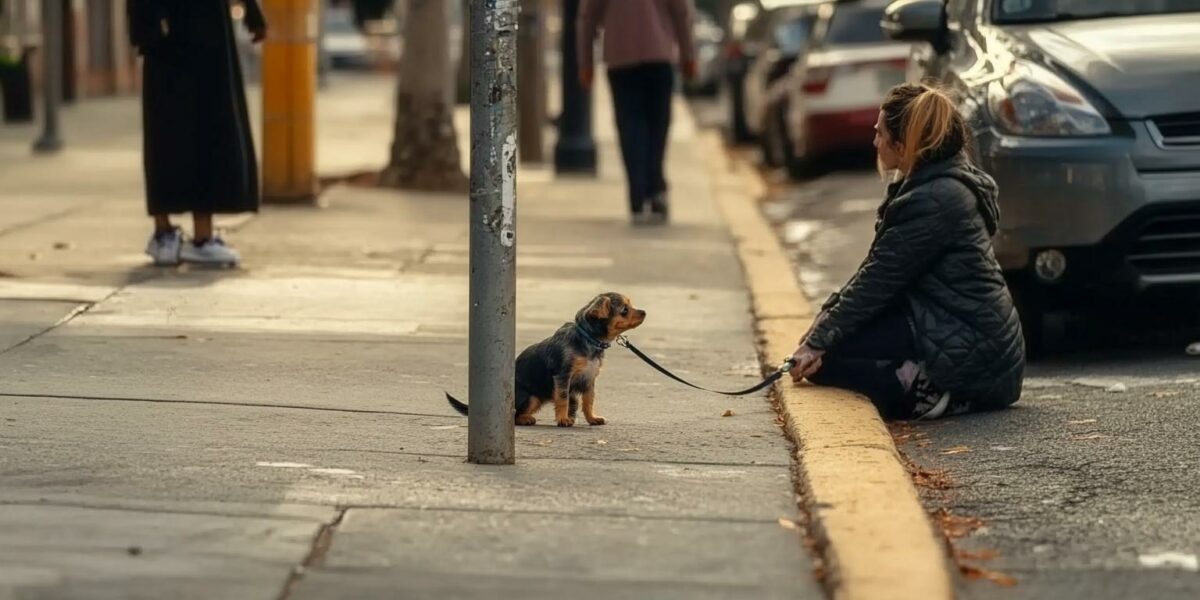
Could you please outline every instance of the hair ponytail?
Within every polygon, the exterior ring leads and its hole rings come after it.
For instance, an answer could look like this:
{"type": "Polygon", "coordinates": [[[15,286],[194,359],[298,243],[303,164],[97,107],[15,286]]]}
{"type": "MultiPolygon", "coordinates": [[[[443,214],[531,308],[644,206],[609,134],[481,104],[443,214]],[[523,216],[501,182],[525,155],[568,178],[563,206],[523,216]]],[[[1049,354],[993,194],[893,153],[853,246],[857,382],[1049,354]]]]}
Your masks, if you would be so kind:
{"type": "Polygon", "coordinates": [[[899,142],[902,147],[899,169],[905,173],[910,173],[921,165],[948,159],[960,154],[968,142],[967,126],[950,97],[945,93],[935,88],[923,85],[904,84],[893,89],[883,103],[884,121],[893,140],[899,142]]]}

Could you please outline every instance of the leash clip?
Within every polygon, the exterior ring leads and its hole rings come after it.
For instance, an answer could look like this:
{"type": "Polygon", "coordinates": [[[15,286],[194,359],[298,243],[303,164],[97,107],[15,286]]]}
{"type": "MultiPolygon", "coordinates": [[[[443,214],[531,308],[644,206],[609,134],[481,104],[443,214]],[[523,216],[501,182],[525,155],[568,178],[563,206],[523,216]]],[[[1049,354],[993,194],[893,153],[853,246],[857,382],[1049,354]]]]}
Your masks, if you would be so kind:
{"type": "Polygon", "coordinates": [[[627,338],[622,335],[618,335],[614,341],[617,345],[625,348],[629,348],[630,344],[627,338]]]}
{"type": "Polygon", "coordinates": [[[785,374],[789,372],[796,366],[796,362],[793,356],[788,355],[783,361],[780,366],[777,370],[778,373],[785,374]]]}

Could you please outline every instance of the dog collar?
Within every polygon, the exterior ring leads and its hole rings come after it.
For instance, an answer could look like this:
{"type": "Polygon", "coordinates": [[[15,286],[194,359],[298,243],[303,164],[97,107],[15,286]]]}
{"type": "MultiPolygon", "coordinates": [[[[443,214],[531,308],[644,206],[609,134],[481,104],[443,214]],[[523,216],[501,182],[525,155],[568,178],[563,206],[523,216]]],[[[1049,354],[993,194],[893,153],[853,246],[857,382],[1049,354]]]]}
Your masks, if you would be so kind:
{"type": "Polygon", "coordinates": [[[576,321],[575,326],[576,331],[580,334],[589,345],[603,351],[610,347],[610,343],[598,339],[577,322],[576,321]]]}

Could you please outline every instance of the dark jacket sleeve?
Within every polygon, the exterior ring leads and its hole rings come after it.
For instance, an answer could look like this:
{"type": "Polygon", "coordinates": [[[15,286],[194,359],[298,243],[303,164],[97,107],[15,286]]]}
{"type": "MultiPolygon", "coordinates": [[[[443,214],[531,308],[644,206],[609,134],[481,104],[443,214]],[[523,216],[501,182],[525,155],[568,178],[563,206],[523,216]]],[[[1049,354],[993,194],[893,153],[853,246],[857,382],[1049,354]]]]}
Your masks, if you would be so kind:
{"type": "Polygon", "coordinates": [[[933,197],[917,192],[894,203],[864,262],[856,273],[829,304],[827,318],[817,326],[807,339],[807,344],[816,349],[828,350],[891,305],[910,284],[929,269],[941,254],[945,242],[947,216],[933,197]]]}
{"type": "Polygon", "coordinates": [[[243,0],[246,13],[244,19],[245,26],[252,32],[264,29],[267,25],[265,18],[258,0],[243,0]]]}

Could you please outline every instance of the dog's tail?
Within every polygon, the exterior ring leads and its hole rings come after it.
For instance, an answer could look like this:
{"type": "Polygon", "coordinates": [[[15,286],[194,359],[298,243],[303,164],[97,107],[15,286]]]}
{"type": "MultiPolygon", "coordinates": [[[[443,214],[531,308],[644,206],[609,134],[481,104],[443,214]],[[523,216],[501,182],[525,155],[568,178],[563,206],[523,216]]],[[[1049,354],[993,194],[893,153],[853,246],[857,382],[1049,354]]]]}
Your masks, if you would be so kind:
{"type": "Polygon", "coordinates": [[[452,408],[464,416],[468,415],[469,410],[468,405],[456,399],[448,393],[445,393],[446,398],[452,408]]]}

